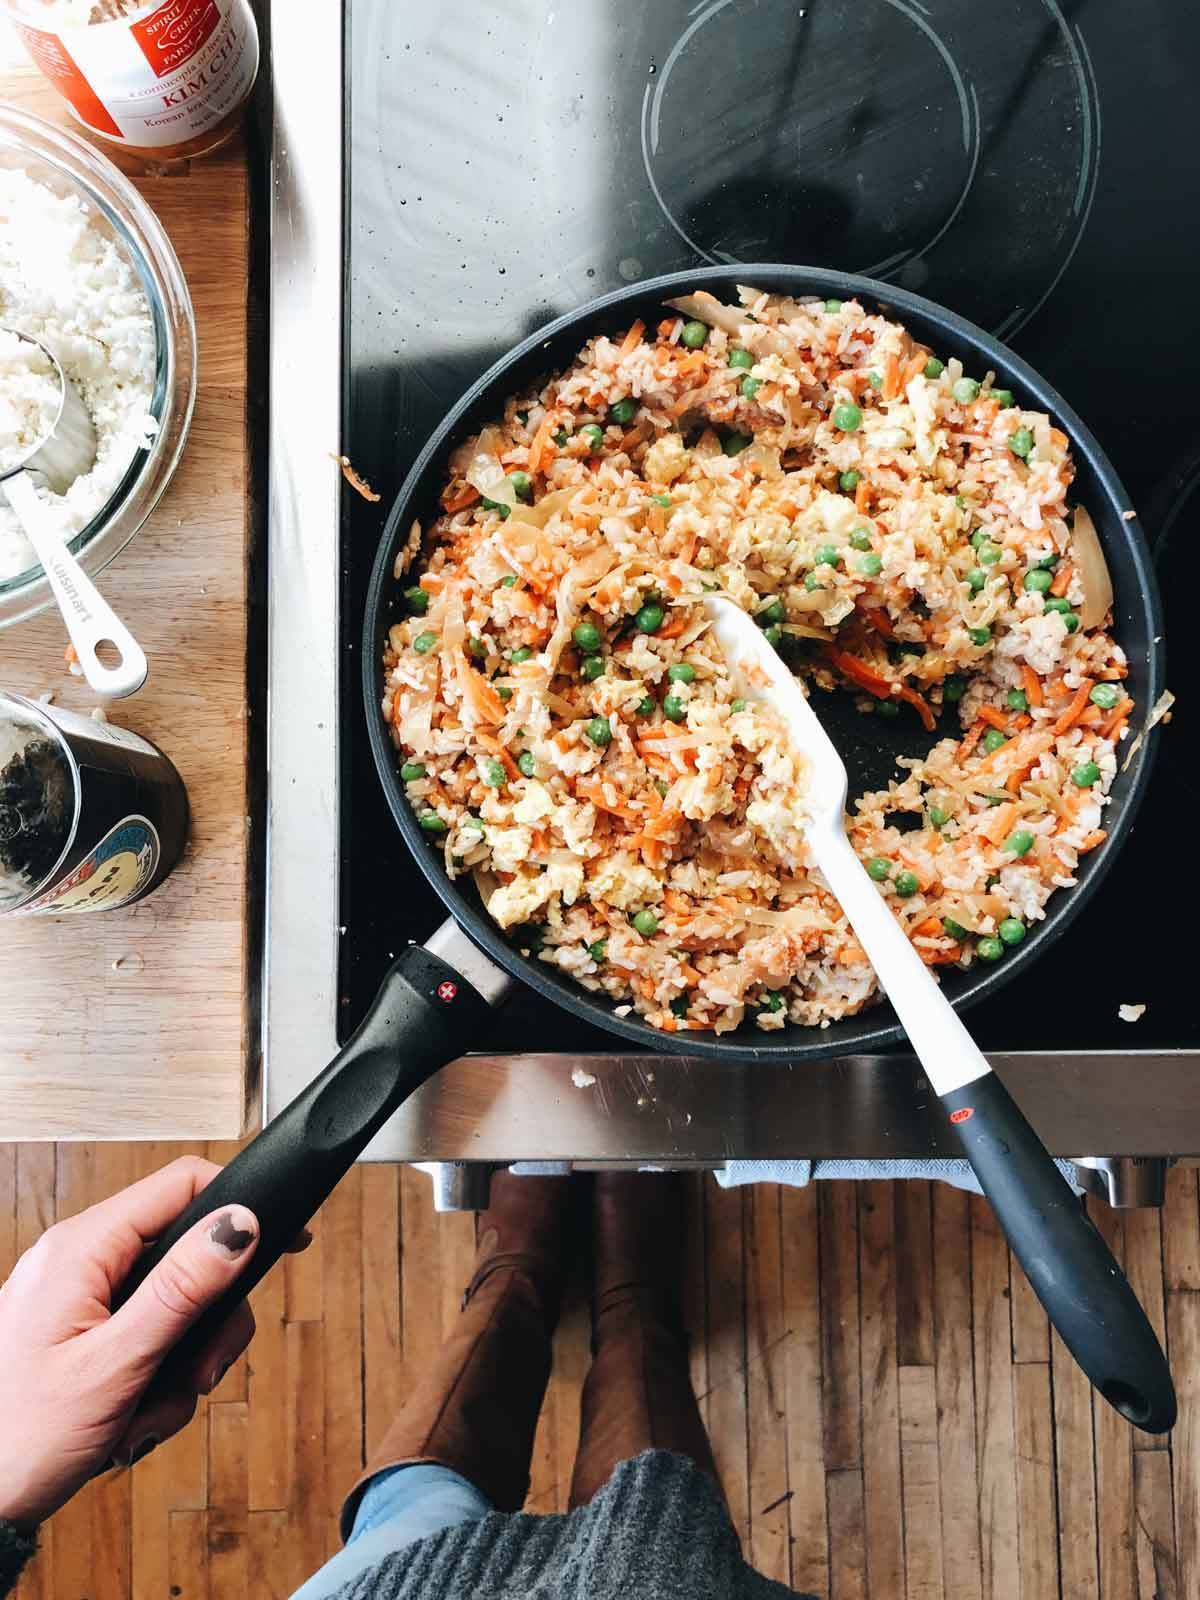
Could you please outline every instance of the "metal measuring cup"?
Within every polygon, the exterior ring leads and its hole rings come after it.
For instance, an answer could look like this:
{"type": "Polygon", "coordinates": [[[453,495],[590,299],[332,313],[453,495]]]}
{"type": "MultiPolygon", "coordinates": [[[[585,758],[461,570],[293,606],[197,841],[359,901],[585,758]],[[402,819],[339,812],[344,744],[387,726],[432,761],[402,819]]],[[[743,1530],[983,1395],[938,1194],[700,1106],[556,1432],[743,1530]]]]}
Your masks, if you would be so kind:
{"type": "Polygon", "coordinates": [[[35,475],[56,494],[65,494],[73,482],[93,467],[98,447],[93,421],[83,401],[55,355],[42,341],[16,328],[0,328],[43,352],[59,387],[59,403],[48,428],[21,460],[0,473],[0,487],[35,551],[58,604],[86,681],[96,692],[108,698],[120,698],[136,692],[144,682],[149,668],[143,650],[97,590],[67,547],[35,488],[35,475]],[[117,650],[120,659],[115,666],[104,665],[97,652],[106,641],[117,650]]]}

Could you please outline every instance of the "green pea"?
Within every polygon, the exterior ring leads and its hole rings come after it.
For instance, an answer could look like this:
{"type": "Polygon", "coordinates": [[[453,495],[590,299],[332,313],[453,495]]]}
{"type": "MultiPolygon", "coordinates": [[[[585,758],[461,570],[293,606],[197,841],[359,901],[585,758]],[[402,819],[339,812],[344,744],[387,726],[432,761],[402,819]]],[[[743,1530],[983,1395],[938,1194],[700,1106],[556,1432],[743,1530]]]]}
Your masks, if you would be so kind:
{"type": "Polygon", "coordinates": [[[824,308],[826,312],[835,313],[842,311],[843,303],[840,299],[834,298],[824,300],[824,308]]]}
{"type": "Polygon", "coordinates": [[[587,946],[588,954],[592,960],[598,963],[602,962],[606,959],[607,945],[607,940],[599,940],[587,946]]]}
{"type": "Polygon", "coordinates": [[[983,588],[987,580],[987,573],[980,567],[972,567],[965,575],[965,580],[971,592],[976,594],[983,588]]]}
{"type": "Polygon", "coordinates": [[[887,857],[876,856],[869,859],[866,864],[866,869],[870,877],[877,882],[885,881],[890,875],[892,870],[892,863],[887,857]]]}
{"type": "Polygon", "coordinates": [[[1018,918],[1010,917],[1004,919],[1000,922],[997,930],[1000,939],[1005,945],[1014,946],[1018,944],[1025,938],[1027,930],[1025,924],[1018,918]]]}
{"type": "Polygon", "coordinates": [[[417,615],[423,615],[427,612],[430,601],[429,592],[419,586],[409,587],[404,592],[404,598],[410,611],[417,615]]]}
{"type": "Polygon", "coordinates": [[[863,419],[863,414],[860,408],[855,404],[846,402],[840,404],[833,409],[831,416],[831,422],[836,429],[843,432],[855,432],[860,427],[863,419]]]}
{"type": "Polygon", "coordinates": [[[670,508],[672,504],[672,500],[669,494],[661,493],[656,493],[651,496],[652,502],[663,508],[670,508]]]}
{"type": "Polygon", "coordinates": [[[954,703],[962,699],[967,687],[966,680],[958,676],[949,676],[943,682],[943,698],[946,702],[954,703]]]}
{"type": "Polygon", "coordinates": [[[898,700],[893,698],[881,698],[875,701],[875,710],[878,715],[888,717],[898,717],[900,713],[900,705],[898,700]]]}
{"type": "Polygon", "coordinates": [[[507,519],[511,511],[511,507],[504,503],[493,500],[486,496],[482,496],[480,503],[483,509],[497,513],[502,521],[507,519]]]}
{"type": "Polygon", "coordinates": [[[936,805],[930,805],[928,814],[931,824],[937,829],[941,828],[951,819],[951,813],[943,807],[936,805]]]}
{"type": "Polygon", "coordinates": [[[418,820],[422,831],[432,835],[445,834],[448,830],[448,824],[436,812],[430,811],[421,814],[418,820]]]}
{"type": "Polygon", "coordinates": [[[424,763],[418,762],[407,762],[402,765],[400,774],[403,782],[408,783],[419,781],[426,775],[426,767],[424,763]]]}
{"type": "Polygon", "coordinates": [[[741,697],[736,697],[731,703],[730,710],[734,713],[739,713],[745,710],[747,706],[747,702],[745,698],[741,697]]]}
{"type": "Polygon", "coordinates": [[[694,350],[700,349],[706,342],[709,334],[709,328],[704,322],[697,320],[692,320],[685,323],[680,335],[680,342],[688,348],[694,350]]]}
{"type": "Polygon", "coordinates": [[[763,630],[763,635],[767,642],[774,648],[778,648],[783,638],[783,630],[777,625],[770,625],[763,630]]]}
{"type": "Polygon", "coordinates": [[[488,652],[487,644],[480,637],[472,636],[468,638],[466,647],[469,654],[477,660],[485,659],[488,652]]]}
{"type": "Polygon", "coordinates": [[[511,664],[518,665],[530,659],[533,654],[533,649],[524,645],[513,650],[510,655],[511,664]]]}
{"type": "Polygon", "coordinates": [[[1000,959],[1004,953],[1004,946],[999,939],[991,936],[986,936],[977,940],[976,951],[980,959],[990,962],[1000,959]]]}
{"type": "Polygon", "coordinates": [[[506,781],[506,768],[499,759],[492,757],[482,762],[482,776],[484,783],[489,786],[498,788],[503,786],[506,781]]]}
{"type": "Polygon", "coordinates": [[[663,622],[665,614],[662,606],[654,602],[650,602],[643,605],[637,612],[634,619],[636,628],[640,633],[651,634],[656,632],[663,622]]]}
{"type": "Polygon", "coordinates": [[[701,587],[703,592],[708,593],[716,592],[720,588],[718,584],[706,581],[702,581],[701,587]]]}
{"type": "Polygon", "coordinates": [[[637,912],[631,921],[636,931],[646,937],[651,937],[657,932],[659,924],[657,916],[652,910],[644,909],[637,912]]]}
{"type": "Polygon", "coordinates": [[[636,708],[637,715],[644,716],[652,715],[656,706],[656,702],[652,696],[647,695],[640,700],[636,708]]]}
{"type": "Polygon", "coordinates": [[[695,668],[690,664],[685,662],[672,664],[668,669],[667,676],[668,680],[673,682],[692,683],[695,678],[695,668]]]}
{"type": "Polygon", "coordinates": [[[505,686],[497,686],[497,693],[502,702],[506,702],[512,699],[513,692],[512,688],[505,686]]]}
{"type": "Polygon", "coordinates": [[[1106,682],[1095,684],[1089,695],[1090,701],[1105,710],[1113,709],[1122,698],[1122,691],[1114,684],[1106,682]]]}
{"type": "Polygon", "coordinates": [[[739,454],[752,443],[752,436],[734,430],[725,439],[722,444],[723,453],[730,458],[739,454]]]}
{"type": "Polygon", "coordinates": [[[580,429],[580,436],[586,440],[593,451],[598,451],[604,443],[604,431],[597,423],[589,423],[580,429]]]}
{"type": "Polygon", "coordinates": [[[1089,788],[1099,781],[1101,774],[1099,766],[1093,761],[1089,760],[1073,769],[1071,773],[1071,780],[1078,788],[1089,788]]]}
{"type": "Polygon", "coordinates": [[[632,422],[637,414],[638,406],[636,401],[630,397],[626,397],[613,404],[609,412],[610,419],[619,425],[626,426],[632,422]]]}
{"type": "Polygon", "coordinates": [[[662,702],[663,715],[669,720],[675,723],[679,723],[685,720],[687,712],[686,704],[677,695],[667,695],[662,702]]]}
{"type": "Polygon", "coordinates": [[[1006,389],[994,389],[991,390],[991,398],[997,401],[1001,409],[1008,409],[1012,407],[1014,403],[1013,391],[1006,389]]]}
{"type": "Polygon", "coordinates": [[[727,357],[727,365],[734,368],[749,369],[753,367],[755,358],[749,350],[742,347],[732,347],[729,351],[727,357]]]}
{"type": "Polygon", "coordinates": [[[1003,552],[999,546],[983,540],[977,547],[978,560],[985,566],[995,565],[1001,560],[1003,552]]]}
{"type": "Polygon", "coordinates": [[[1008,708],[1017,712],[1024,712],[1028,710],[1028,698],[1025,692],[1019,689],[1010,689],[1006,696],[1006,704],[1008,708]]]}
{"type": "Polygon", "coordinates": [[[980,385],[976,380],[962,376],[952,384],[952,397],[961,404],[967,405],[973,403],[979,395],[980,385]]]}
{"type": "Polygon", "coordinates": [[[536,769],[536,762],[532,751],[524,750],[517,758],[517,766],[522,775],[528,778],[534,777],[536,769]]]}
{"type": "Polygon", "coordinates": [[[612,738],[612,732],[609,720],[605,717],[596,717],[589,720],[585,729],[586,737],[596,746],[602,748],[608,745],[612,738]]]}
{"type": "Polygon", "coordinates": [[[1023,586],[1026,591],[1044,593],[1049,590],[1054,580],[1053,575],[1050,571],[1038,568],[1026,572],[1023,581],[1023,586]]]}
{"type": "Polygon", "coordinates": [[[1044,612],[1056,612],[1061,615],[1069,633],[1074,633],[1079,625],[1079,618],[1073,611],[1070,603],[1066,598],[1050,596],[1044,600],[1044,612]]]}
{"type": "Polygon", "coordinates": [[[854,491],[861,480],[862,475],[857,469],[850,469],[841,473],[839,477],[839,487],[844,491],[850,494],[854,491]]]}
{"type": "Polygon", "coordinates": [[[876,577],[881,573],[883,564],[882,557],[876,553],[872,552],[860,557],[857,564],[859,572],[868,577],[876,577]]]}
{"type": "Polygon", "coordinates": [[[1039,569],[1053,571],[1060,563],[1060,556],[1053,552],[1038,559],[1033,565],[1039,569]]]}
{"type": "Polygon", "coordinates": [[[905,870],[898,873],[894,880],[894,888],[897,895],[902,898],[908,898],[917,893],[919,886],[919,880],[913,872],[905,870]]]}
{"type": "Polygon", "coordinates": [[[771,1013],[777,1013],[783,1009],[785,1004],[783,996],[777,992],[766,992],[761,1000],[762,1008],[771,1013]]]}
{"type": "Polygon", "coordinates": [[[977,551],[982,543],[987,542],[988,536],[986,530],[981,527],[977,527],[969,534],[969,542],[973,548],[977,551]]]}
{"type": "Polygon", "coordinates": [[[753,399],[762,386],[762,380],[748,375],[740,384],[740,392],[744,398],[753,399]]]}
{"type": "Polygon", "coordinates": [[[984,646],[990,642],[992,635],[990,626],[968,627],[968,636],[971,642],[977,646],[984,646]]]}
{"type": "Polygon", "coordinates": [[[1025,856],[1034,846],[1034,835],[1027,830],[1017,829],[1005,841],[1003,846],[1004,850],[1020,857],[1025,856]]]}
{"type": "Polygon", "coordinates": [[[654,786],[657,793],[664,798],[668,792],[670,785],[667,780],[660,778],[654,779],[654,786]]]}
{"type": "Polygon", "coordinates": [[[603,659],[597,655],[586,657],[581,665],[580,672],[584,681],[593,682],[605,673],[605,667],[603,659]]]}
{"type": "Polygon", "coordinates": [[[786,618],[786,609],[783,603],[777,599],[771,601],[757,613],[757,619],[762,625],[778,624],[783,622],[786,618]]]}
{"type": "Polygon", "coordinates": [[[967,930],[953,918],[946,917],[942,919],[942,926],[946,934],[953,939],[961,941],[967,936],[967,930]]]}
{"type": "Polygon", "coordinates": [[[982,737],[982,747],[986,753],[991,753],[1002,747],[1007,741],[1006,735],[998,729],[989,727],[982,737]]]}
{"type": "Polygon", "coordinates": [[[580,650],[589,654],[594,654],[600,649],[602,638],[599,628],[595,624],[588,621],[582,621],[573,627],[572,636],[573,640],[580,650]]]}
{"type": "Polygon", "coordinates": [[[961,494],[956,494],[954,498],[956,507],[961,510],[967,508],[967,501],[965,496],[961,494]]]}
{"type": "Polygon", "coordinates": [[[869,530],[862,526],[857,526],[850,531],[849,541],[852,547],[860,551],[871,550],[871,536],[869,530]]]}
{"type": "Polygon", "coordinates": [[[931,356],[927,361],[923,370],[924,376],[930,380],[935,380],[940,377],[945,369],[945,364],[937,358],[931,356]]]}
{"type": "Polygon", "coordinates": [[[436,645],[438,641],[438,635],[430,631],[420,633],[413,641],[413,648],[417,653],[424,654],[430,652],[436,645]]]}
{"type": "Polygon", "coordinates": [[[521,469],[508,474],[508,479],[518,499],[527,504],[532,498],[533,481],[531,475],[521,469]]]}
{"type": "Polygon", "coordinates": [[[462,827],[482,834],[486,833],[486,826],[481,818],[474,815],[469,815],[463,820],[462,827]]]}
{"type": "Polygon", "coordinates": [[[1025,427],[1020,427],[1009,437],[1008,444],[1011,452],[1021,458],[1027,458],[1033,449],[1034,439],[1031,431],[1025,427]]]}
{"type": "Polygon", "coordinates": [[[883,381],[882,374],[875,370],[868,371],[868,382],[871,387],[877,389],[881,388],[883,381]]]}
{"type": "Polygon", "coordinates": [[[811,592],[822,591],[826,587],[820,580],[817,574],[813,572],[809,572],[805,577],[804,584],[806,591],[811,592]]]}
{"type": "Polygon", "coordinates": [[[566,430],[560,429],[552,435],[553,443],[559,448],[564,447],[569,441],[569,436],[566,430]]]}
{"type": "Polygon", "coordinates": [[[824,543],[818,546],[814,554],[814,560],[818,567],[822,565],[836,567],[840,562],[840,553],[836,545],[829,543],[824,543]]]}
{"type": "Polygon", "coordinates": [[[500,587],[511,588],[515,587],[517,580],[516,575],[511,573],[504,576],[500,581],[500,587]]]}

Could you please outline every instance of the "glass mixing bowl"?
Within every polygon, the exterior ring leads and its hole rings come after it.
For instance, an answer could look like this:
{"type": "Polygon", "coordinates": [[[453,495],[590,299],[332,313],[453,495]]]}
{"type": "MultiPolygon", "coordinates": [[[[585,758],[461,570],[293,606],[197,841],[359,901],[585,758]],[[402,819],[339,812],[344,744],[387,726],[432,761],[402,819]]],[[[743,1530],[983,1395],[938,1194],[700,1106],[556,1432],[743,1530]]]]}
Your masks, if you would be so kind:
{"type": "MultiPolygon", "coordinates": [[[[190,423],[196,388],[196,332],[190,294],[174,249],[156,216],[117,168],[79,137],[6,104],[0,104],[0,166],[20,169],[58,194],[78,194],[90,206],[96,227],[117,242],[132,263],[144,287],[156,332],[156,367],[149,409],[158,420],[158,431],[150,448],[138,451],[119,485],[99,512],[68,544],[89,575],[98,573],[124,548],[154,508],[176,469],[190,423]]],[[[0,583],[0,627],[22,620],[55,603],[39,565],[0,583]]]]}

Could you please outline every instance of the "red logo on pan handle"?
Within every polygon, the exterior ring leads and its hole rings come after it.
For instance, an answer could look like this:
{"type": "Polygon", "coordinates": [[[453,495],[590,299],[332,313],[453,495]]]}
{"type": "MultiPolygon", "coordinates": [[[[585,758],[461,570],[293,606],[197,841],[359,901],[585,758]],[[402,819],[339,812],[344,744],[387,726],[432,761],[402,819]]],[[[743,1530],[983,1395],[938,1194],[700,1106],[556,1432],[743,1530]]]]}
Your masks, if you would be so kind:
{"type": "Polygon", "coordinates": [[[436,996],[445,1003],[451,1003],[456,999],[458,992],[458,985],[448,979],[437,985],[436,996]]]}
{"type": "Polygon", "coordinates": [[[963,1107],[952,1112],[949,1117],[949,1121],[953,1124],[960,1124],[965,1122],[971,1118],[974,1114],[973,1108],[969,1107],[963,1107]]]}

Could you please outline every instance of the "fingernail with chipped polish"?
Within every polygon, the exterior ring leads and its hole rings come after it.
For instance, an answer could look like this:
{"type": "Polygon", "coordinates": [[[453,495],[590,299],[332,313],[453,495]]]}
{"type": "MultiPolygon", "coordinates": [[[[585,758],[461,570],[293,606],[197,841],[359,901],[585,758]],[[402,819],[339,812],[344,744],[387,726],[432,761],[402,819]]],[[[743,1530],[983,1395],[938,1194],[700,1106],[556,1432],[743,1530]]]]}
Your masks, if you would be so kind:
{"type": "Polygon", "coordinates": [[[257,1237],[257,1226],[252,1214],[243,1208],[237,1207],[220,1215],[209,1228],[209,1235],[215,1246],[227,1256],[235,1257],[243,1253],[257,1237]]]}

